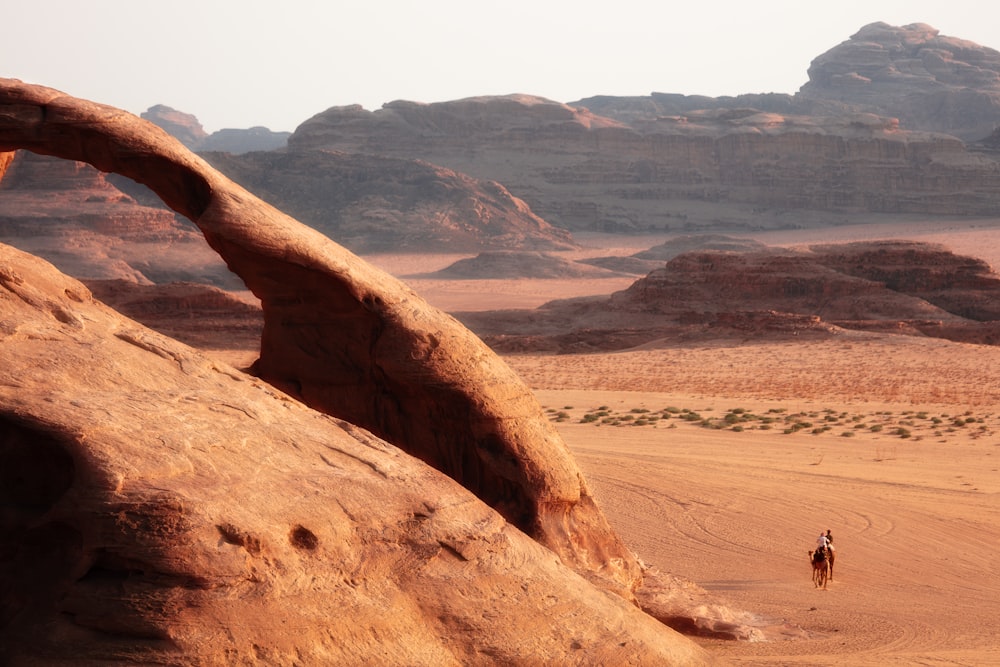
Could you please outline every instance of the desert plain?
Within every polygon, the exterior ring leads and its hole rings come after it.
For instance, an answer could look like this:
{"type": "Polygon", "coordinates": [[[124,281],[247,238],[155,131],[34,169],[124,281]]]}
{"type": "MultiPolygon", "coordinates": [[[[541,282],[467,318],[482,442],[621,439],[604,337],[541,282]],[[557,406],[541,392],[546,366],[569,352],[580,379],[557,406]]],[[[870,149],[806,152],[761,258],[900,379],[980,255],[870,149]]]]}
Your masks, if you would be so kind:
{"type": "MultiPolygon", "coordinates": [[[[693,581],[710,593],[739,620],[757,625],[767,640],[751,642],[698,638],[715,655],[741,665],[1000,665],[1000,347],[963,344],[932,338],[844,331],[821,340],[720,339],[679,345],[666,342],[624,352],[574,355],[505,355],[505,359],[528,382],[581,465],[597,498],[617,530],[648,567],[693,581]],[[832,530],[837,557],[833,579],[825,590],[814,587],[807,555],[820,531],[832,530]]],[[[554,298],[609,293],[629,285],[631,279],[452,281],[406,278],[448,265],[456,256],[378,255],[366,259],[405,279],[428,301],[447,311],[532,307],[554,298]]],[[[894,238],[931,241],[1000,266],[1000,220],[940,220],[921,223],[869,223],[832,228],[746,235],[774,246],[894,238]]],[[[635,252],[663,239],[581,237],[586,247],[567,257],[635,252]]]]}

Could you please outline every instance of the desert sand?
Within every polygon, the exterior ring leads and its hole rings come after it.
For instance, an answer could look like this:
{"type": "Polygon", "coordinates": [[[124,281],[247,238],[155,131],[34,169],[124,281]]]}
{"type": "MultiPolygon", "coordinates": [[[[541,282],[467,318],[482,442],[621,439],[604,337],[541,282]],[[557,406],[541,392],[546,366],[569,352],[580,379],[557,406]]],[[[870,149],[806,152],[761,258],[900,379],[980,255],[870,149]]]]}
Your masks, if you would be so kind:
{"type": "MultiPolygon", "coordinates": [[[[848,332],[823,341],[720,341],[609,354],[505,357],[533,388],[578,460],[606,514],[629,545],[649,567],[691,579],[736,609],[751,613],[769,638],[759,643],[698,639],[720,657],[744,665],[1000,665],[1000,398],[1000,348],[960,344],[934,339],[848,332]],[[839,558],[827,590],[813,587],[807,553],[822,530],[831,529],[839,558]]],[[[532,306],[554,298],[611,292],[632,282],[628,278],[593,281],[410,281],[430,302],[449,311],[532,306]]],[[[912,227],[863,225],[829,231],[760,235],[761,240],[776,245],[896,237],[939,242],[1000,265],[1000,230],[995,221],[949,222],[912,227]]],[[[383,256],[370,259],[400,276],[436,269],[455,258],[383,256]]],[[[641,238],[634,245],[645,248],[659,241],[641,238]]]]}

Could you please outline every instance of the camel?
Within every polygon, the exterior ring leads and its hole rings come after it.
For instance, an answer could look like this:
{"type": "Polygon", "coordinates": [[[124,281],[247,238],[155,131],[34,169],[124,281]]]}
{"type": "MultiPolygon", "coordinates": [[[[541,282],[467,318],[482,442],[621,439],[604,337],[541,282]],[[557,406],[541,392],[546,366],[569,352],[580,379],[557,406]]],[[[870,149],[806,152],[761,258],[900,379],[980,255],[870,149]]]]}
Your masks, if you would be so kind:
{"type": "Polygon", "coordinates": [[[812,579],[815,587],[826,589],[827,583],[831,573],[831,560],[824,554],[812,551],[808,552],[813,569],[812,579]]]}

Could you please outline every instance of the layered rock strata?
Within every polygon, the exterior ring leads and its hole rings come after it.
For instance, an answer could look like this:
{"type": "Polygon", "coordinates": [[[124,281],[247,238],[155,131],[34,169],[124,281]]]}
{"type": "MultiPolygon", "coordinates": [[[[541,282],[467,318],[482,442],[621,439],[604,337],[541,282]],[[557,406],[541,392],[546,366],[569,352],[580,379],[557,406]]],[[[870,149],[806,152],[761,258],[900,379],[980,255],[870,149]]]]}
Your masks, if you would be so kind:
{"type": "Polygon", "coordinates": [[[971,153],[957,137],[904,129],[895,118],[852,110],[810,115],[771,112],[750,108],[692,110],[686,113],[626,123],[539,98],[512,96],[421,105],[397,101],[371,113],[355,107],[332,108],[302,123],[288,141],[292,152],[325,149],[424,160],[484,179],[499,181],[549,223],[569,229],[607,232],[729,230],[794,227],[842,221],[858,213],[935,215],[993,215],[1000,204],[1000,164],[984,153],[971,153]]]}
{"type": "Polygon", "coordinates": [[[532,350],[579,352],[630,348],[663,339],[675,342],[706,339],[836,335],[845,329],[934,336],[965,342],[1000,345],[1000,279],[984,261],[957,255],[938,245],[901,241],[883,241],[817,246],[796,251],[773,248],[747,252],[692,251],[680,254],[627,288],[608,297],[591,297],[550,302],[533,311],[508,311],[455,314],[496,349],[521,352],[532,350]]]}

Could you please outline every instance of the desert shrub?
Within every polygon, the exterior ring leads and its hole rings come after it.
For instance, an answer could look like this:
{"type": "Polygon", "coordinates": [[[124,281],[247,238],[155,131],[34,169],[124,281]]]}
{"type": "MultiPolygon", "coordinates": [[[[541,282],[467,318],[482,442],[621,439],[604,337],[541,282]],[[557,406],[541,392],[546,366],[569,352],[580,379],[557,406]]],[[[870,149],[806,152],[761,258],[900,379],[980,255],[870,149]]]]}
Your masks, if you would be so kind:
{"type": "Polygon", "coordinates": [[[869,427],[870,432],[879,432],[883,430],[883,425],[881,424],[874,424],[869,427]]]}
{"type": "Polygon", "coordinates": [[[644,414],[649,412],[649,410],[644,408],[633,408],[629,411],[634,414],[644,414]]]}
{"type": "Polygon", "coordinates": [[[841,433],[842,438],[843,437],[854,437],[856,432],[852,430],[848,430],[841,433]]]}
{"type": "Polygon", "coordinates": [[[682,410],[676,407],[670,406],[663,410],[664,413],[675,414],[679,414],[682,410]]]}
{"type": "Polygon", "coordinates": [[[601,417],[596,413],[588,413],[581,418],[580,423],[591,423],[596,421],[601,417]]]}
{"type": "Polygon", "coordinates": [[[911,432],[907,429],[903,427],[897,427],[894,432],[897,435],[902,438],[907,438],[911,437],[911,432]]]}
{"type": "Polygon", "coordinates": [[[735,432],[741,432],[745,429],[742,425],[736,424],[737,425],[733,425],[731,430],[735,432]]]}
{"type": "Polygon", "coordinates": [[[554,415],[554,420],[558,422],[562,422],[569,419],[569,414],[563,411],[560,411],[554,415]]]}

